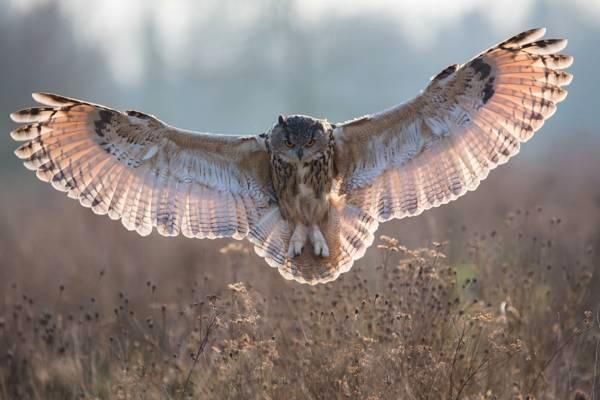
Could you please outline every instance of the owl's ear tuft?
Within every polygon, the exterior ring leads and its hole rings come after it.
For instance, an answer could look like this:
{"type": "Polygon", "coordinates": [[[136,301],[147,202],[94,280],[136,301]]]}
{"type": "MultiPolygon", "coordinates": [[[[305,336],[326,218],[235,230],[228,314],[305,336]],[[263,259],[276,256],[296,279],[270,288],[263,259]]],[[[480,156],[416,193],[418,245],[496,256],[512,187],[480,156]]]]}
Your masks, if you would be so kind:
{"type": "Polygon", "coordinates": [[[286,127],[287,125],[287,118],[285,116],[281,115],[279,115],[278,120],[278,124],[282,126],[282,127],[286,127]]]}

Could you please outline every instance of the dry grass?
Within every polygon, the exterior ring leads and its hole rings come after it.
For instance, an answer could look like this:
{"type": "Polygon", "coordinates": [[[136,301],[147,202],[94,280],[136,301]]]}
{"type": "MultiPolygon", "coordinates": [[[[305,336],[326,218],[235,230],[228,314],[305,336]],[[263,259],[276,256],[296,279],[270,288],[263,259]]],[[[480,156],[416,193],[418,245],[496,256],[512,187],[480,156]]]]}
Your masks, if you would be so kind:
{"type": "Polygon", "coordinates": [[[412,220],[386,225],[374,249],[348,273],[332,284],[310,288],[286,281],[254,255],[245,242],[166,239],[154,235],[145,240],[127,232],[116,223],[95,216],[42,186],[1,195],[0,256],[0,399],[139,399],[226,398],[253,399],[600,399],[599,353],[600,333],[599,297],[600,193],[595,164],[586,169],[575,163],[577,171],[566,168],[548,171],[525,166],[501,170],[481,190],[452,205],[412,220]]]}

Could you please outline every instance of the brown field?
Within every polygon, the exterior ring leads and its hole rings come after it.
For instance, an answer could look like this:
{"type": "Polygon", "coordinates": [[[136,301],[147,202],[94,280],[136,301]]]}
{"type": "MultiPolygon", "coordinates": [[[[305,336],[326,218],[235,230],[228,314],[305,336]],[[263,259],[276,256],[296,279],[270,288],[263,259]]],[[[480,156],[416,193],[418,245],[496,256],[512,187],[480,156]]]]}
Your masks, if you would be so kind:
{"type": "Polygon", "coordinates": [[[575,154],[554,149],[534,158],[522,157],[492,173],[477,191],[451,204],[411,219],[385,224],[377,235],[385,235],[350,272],[331,284],[311,287],[288,282],[256,256],[246,242],[167,239],[154,234],[142,239],[106,217],[99,217],[41,183],[33,184],[33,176],[25,172],[0,178],[11,191],[0,192],[0,399],[456,399],[600,399],[600,178],[594,146],[575,154]]]}

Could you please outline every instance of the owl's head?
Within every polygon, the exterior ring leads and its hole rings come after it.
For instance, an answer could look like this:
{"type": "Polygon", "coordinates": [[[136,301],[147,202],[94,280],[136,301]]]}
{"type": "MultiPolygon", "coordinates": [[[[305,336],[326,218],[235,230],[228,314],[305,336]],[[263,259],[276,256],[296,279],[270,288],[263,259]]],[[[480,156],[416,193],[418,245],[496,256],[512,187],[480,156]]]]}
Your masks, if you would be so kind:
{"type": "Polygon", "coordinates": [[[329,143],[329,137],[334,127],[325,120],[316,119],[308,116],[296,115],[286,116],[279,116],[278,121],[271,130],[270,139],[271,151],[282,158],[287,162],[293,163],[304,162],[310,162],[327,150],[329,143]]]}

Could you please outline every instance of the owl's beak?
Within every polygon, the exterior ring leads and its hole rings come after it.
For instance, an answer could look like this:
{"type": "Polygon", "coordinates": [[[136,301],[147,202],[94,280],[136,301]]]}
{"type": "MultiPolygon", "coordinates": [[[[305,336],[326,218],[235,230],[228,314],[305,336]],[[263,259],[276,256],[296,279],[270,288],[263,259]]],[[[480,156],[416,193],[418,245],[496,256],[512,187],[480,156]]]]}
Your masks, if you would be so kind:
{"type": "Polygon", "coordinates": [[[303,156],[303,150],[302,148],[298,148],[296,152],[299,160],[301,160],[303,156]]]}

